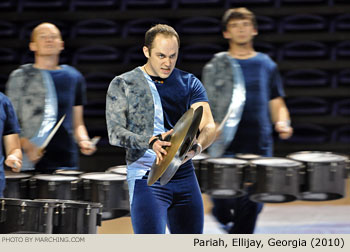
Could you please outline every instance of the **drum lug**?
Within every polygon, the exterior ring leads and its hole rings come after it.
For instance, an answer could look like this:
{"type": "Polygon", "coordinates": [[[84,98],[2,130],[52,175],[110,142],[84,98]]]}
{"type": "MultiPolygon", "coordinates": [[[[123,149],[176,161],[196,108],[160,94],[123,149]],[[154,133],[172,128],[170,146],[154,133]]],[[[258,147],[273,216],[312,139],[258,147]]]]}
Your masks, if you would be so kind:
{"type": "Polygon", "coordinates": [[[43,215],[41,217],[41,225],[45,227],[46,225],[47,227],[46,221],[46,217],[49,211],[48,212],[49,206],[48,202],[47,204],[46,202],[45,205],[43,207],[43,215]]]}
{"type": "Polygon", "coordinates": [[[89,204],[86,209],[86,214],[88,217],[91,213],[91,208],[90,204],[89,204]]]}
{"type": "Polygon", "coordinates": [[[21,207],[20,213],[21,211],[19,222],[20,225],[24,225],[24,216],[27,210],[25,209],[27,205],[25,202],[22,202],[21,207]]]}
{"type": "Polygon", "coordinates": [[[55,191],[56,183],[52,181],[51,181],[49,182],[48,183],[48,190],[51,191],[55,191]]]}
{"type": "Polygon", "coordinates": [[[0,219],[0,221],[1,223],[6,221],[6,213],[5,204],[5,200],[2,200],[1,203],[0,219]]]}
{"type": "Polygon", "coordinates": [[[71,184],[71,189],[72,191],[76,191],[78,187],[78,181],[72,181],[71,184]]]}

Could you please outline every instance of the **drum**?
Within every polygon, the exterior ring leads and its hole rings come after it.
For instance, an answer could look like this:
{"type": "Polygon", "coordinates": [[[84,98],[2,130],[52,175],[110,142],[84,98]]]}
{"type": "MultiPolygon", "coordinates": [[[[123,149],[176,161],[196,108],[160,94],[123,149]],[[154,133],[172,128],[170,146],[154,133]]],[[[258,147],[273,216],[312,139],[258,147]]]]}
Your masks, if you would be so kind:
{"type": "Polygon", "coordinates": [[[346,172],[346,165],[347,157],[342,155],[336,154],[330,152],[312,151],[304,151],[300,152],[296,152],[288,155],[288,158],[305,163],[304,174],[300,190],[300,199],[310,201],[322,201],[338,199],[344,197],[346,172]]]}
{"type": "Polygon", "coordinates": [[[67,176],[51,174],[40,174],[33,176],[30,180],[30,193],[32,199],[52,199],[73,200],[77,200],[82,198],[81,191],[81,181],[79,177],[73,176],[67,176]]]}
{"type": "Polygon", "coordinates": [[[29,190],[29,180],[32,175],[31,174],[23,173],[18,173],[7,171],[5,173],[6,182],[6,186],[4,192],[4,197],[7,198],[30,199],[29,190]]]}
{"type": "Polygon", "coordinates": [[[97,234],[97,226],[101,226],[102,214],[102,204],[93,202],[77,201],[70,200],[48,199],[38,199],[35,201],[39,202],[43,201],[52,203],[55,207],[53,218],[53,225],[52,234],[97,234]]]}
{"type": "Polygon", "coordinates": [[[272,158],[261,158],[250,161],[251,173],[253,181],[252,192],[250,198],[253,201],[269,203],[280,203],[293,201],[297,199],[299,194],[300,174],[303,163],[285,158],[272,158]]]}
{"type": "Polygon", "coordinates": [[[200,153],[200,154],[193,157],[192,160],[194,166],[197,179],[202,193],[205,193],[208,187],[207,166],[205,160],[210,157],[209,156],[203,153],[200,153]]]}
{"type": "Polygon", "coordinates": [[[119,166],[115,166],[108,168],[106,172],[109,173],[119,174],[122,175],[126,176],[127,174],[127,166],[125,165],[117,165],[119,166]]]}
{"type": "Polygon", "coordinates": [[[116,174],[112,173],[96,172],[86,173],[79,177],[83,180],[83,193],[85,202],[86,201],[102,203],[103,207],[102,217],[104,220],[116,218],[124,216],[128,214],[130,210],[129,203],[128,187],[125,175],[116,174]]]}
{"type": "Polygon", "coordinates": [[[247,194],[243,187],[244,181],[244,170],[247,166],[249,162],[233,158],[210,158],[206,160],[207,167],[208,173],[207,171],[208,184],[207,193],[214,198],[228,198],[237,197],[247,194]]]}
{"type": "MultiPolygon", "coordinates": [[[[244,160],[249,161],[256,159],[263,157],[262,156],[254,154],[248,153],[237,153],[236,155],[235,153],[235,158],[244,160]]],[[[253,181],[250,170],[252,169],[249,166],[244,173],[245,177],[244,178],[244,185],[247,186],[251,186],[253,182],[253,181]]],[[[250,163],[249,164],[250,166],[250,163]]]]}
{"type": "Polygon", "coordinates": [[[24,200],[20,199],[0,198],[0,233],[29,233],[46,233],[51,234],[53,228],[52,224],[54,209],[55,206],[52,202],[46,201],[24,200]]]}

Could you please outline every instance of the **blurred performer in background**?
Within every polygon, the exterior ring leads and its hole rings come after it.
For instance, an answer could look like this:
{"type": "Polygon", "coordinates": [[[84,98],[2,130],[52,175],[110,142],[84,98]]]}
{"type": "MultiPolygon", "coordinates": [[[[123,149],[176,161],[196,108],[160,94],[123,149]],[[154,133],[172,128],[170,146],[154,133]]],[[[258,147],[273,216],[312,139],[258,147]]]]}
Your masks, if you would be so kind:
{"type": "Polygon", "coordinates": [[[159,24],[146,31],[143,51],[148,63],[113,79],[109,87],[107,95],[106,112],[109,140],[112,145],[126,148],[127,176],[130,196],[132,225],[135,233],[165,233],[167,224],[171,233],[203,233],[204,212],[201,194],[195,174],[191,158],[202,151],[213,141],[215,133],[215,126],[205,90],[202,84],[194,75],[175,68],[179,50],[180,42],[177,32],[171,26],[159,24]],[[197,139],[197,143],[193,145],[192,150],[187,153],[187,157],[169,182],[161,186],[159,180],[150,186],[146,185],[149,172],[154,160],[159,164],[167,153],[163,147],[170,146],[170,142],[163,140],[166,136],[172,133],[172,129],[184,113],[191,108],[195,109],[203,105],[203,116],[199,127],[200,133],[197,139]]]}
{"type": "MultiPolygon", "coordinates": [[[[226,118],[222,128],[218,126],[217,139],[209,149],[209,154],[214,157],[226,156],[231,157],[239,153],[247,153],[270,157],[273,153],[273,133],[272,124],[282,140],[290,137],[293,131],[290,125],[289,113],[283,98],[284,94],[281,78],[276,65],[268,55],[255,51],[253,47],[253,39],[257,34],[257,26],[254,14],[245,8],[228,9],[222,18],[223,37],[228,40],[229,48],[227,52],[217,53],[203,68],[202,80],[208,94],[209,102],[213,112],[215,122],[220,123],[226,118]]],[[[213,199],[213,214],[224,226],[228,233],[253,233],[258,215],[264,205],[249,200],[249,187],[248,196],[226,199],[213,199]]]]}
{"type": "Polygon", "coordinates": [[[50,23],[40,23],[32,32],[29,46],[30,50],[34,52],[35,58],[34,64],[26,64],[11,73],[6,88],[7,94],[11,100],[15,109],[21,128],[21,144],[25,155],[24,157],[22,171],[34,170],[41,173],[51,173],[57,169],[78,169],[78,154],[77,143],[83,154],[89,155],[93,153],[96,149],[90,140],[83,119],[83,106],[86,100],[85,81],[81,73],[71,66],[65,65],[59,65],[59,55],[64,48],[64,44],[59,29],[54,25],[50,23]],[[39,149],[56,124],[63,115],[67,115],[65,119],[44,151],[44,152],[39,149]]]}
{"type": "Polygon", "coordinates": [[[3,193],[5,186],[4,163],[11,168],[13,172],[19,172],[21,168],[22,164],[22,155],[19,136],[18,134],[20,130],[15,112],[10,101],[4,94],[0,92],[0,197],[3,197],[3,193]],[[5,158],[3,155],[3,145],[5,148],[5,158]]]}

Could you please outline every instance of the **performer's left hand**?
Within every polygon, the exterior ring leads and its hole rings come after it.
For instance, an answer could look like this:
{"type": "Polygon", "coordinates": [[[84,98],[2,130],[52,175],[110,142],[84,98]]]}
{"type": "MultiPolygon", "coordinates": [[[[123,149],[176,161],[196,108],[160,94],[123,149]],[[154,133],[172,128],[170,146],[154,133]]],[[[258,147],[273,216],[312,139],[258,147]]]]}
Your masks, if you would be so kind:
{"type": "Polygon", "coordinates": [[[5,161],[6,166],[10,167],[13,172],[20,172],[22,165],[22,160],[15,155],[11,154],[9,155],[8,155],[5,161]]]}

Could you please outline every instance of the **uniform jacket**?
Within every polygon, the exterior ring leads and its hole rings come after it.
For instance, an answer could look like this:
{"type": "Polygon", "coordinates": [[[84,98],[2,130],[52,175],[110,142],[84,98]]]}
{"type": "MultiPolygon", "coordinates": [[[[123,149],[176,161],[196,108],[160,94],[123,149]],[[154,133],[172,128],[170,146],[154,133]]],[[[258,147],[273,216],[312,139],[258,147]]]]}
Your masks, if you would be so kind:
{"type": "Polygon", "coordinates": [[[39,129],[42,123],[44,117],[45,99],[47,91],[42,71],[33,67],[33,64],[26,64],[17,69],[12,72],[6,85],[6,93],[12,103],[18,118],[19,123],[21,126],[21,132],[20,136],[23,137],[30,138],[34,136],[39,129]]]}
{"type": "Polygon", "coordinates": [[[226,114],[231,103],[233,91],[234,79],[232,68],[232,66],[228,52],[220,52],[215,54],[213,58],[204,66],[202,74],[202,81],[208,94],[209,102],[215,122],[221,122],[224,118],[226,114]]]}
{"type": "Polygon", "coordinates": [[[154,106],[153,97],[148,83],[141,69],[135,67],[135,69],[118,76],[113,79],[109,86],[106,99],[106,116],[109,141],[111,145],[122,147],[126,149],[126,160],[129,162],[133,162],[142,157],[148,148],[148,140],[152,137],[154,128],[154,106]]]}

